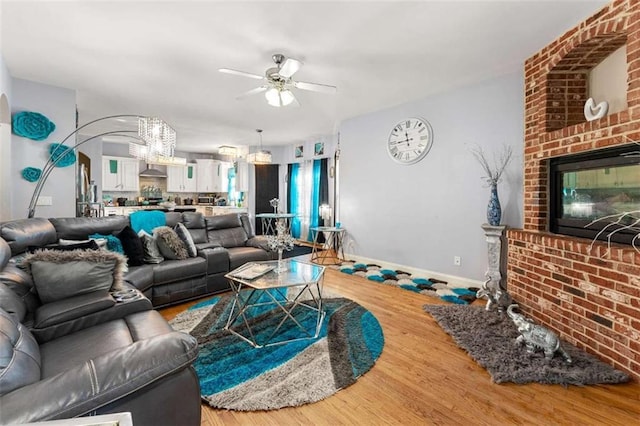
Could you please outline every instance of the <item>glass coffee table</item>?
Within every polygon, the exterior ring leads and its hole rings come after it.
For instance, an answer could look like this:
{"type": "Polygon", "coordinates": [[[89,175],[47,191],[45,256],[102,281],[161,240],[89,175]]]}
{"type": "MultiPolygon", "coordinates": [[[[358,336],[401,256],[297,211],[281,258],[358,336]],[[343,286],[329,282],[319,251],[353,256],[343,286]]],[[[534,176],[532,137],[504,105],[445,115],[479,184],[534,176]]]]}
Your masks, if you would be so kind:
{"type": "Polygon", "coordinates": [[[291,259],[286,259],[281,262],[287,270],[277,273],[278,261],[250,262],[232,271],[225,275],[234,293],[234,299],[227,322],[224,328],[257,348],[286,343],[303,339],[318,338],[325,315],[323,308],[322,287],[325,267],[291,259]],[[271,308],[281,314],[271,327],[267,330],[256,331],[256,317],[267,312],[271,308]],[[314,321],[311,326],[303,324],[295,315],[312,313],[314,321]],[[289,320],[295,325],[295,335],[289,329],[284,337],[280,332],[289,320]]]}

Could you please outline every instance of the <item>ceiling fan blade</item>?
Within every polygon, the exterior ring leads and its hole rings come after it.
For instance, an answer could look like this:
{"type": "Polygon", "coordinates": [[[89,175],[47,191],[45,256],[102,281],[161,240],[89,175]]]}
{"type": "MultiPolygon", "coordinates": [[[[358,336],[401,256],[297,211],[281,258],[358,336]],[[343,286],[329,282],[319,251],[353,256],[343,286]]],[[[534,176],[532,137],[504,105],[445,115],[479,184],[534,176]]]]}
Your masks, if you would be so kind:
{"type": "Polygon", "coordinates": [[[259,75],[255,74],[231,69],[223,68],[221,68],[217,71],[224,73],[241,76],[257,79],[263,79],[266,77],[259,75]]]}
{"type": "Polygon", "coordinates": [[[250,90],[241,94],[236,97],[237,101],[253,95],[258,94],[267,90],[267,86],[262,86],[250,90]]]}
{"type": "Polygon", "coordinates": [[[302,67],[303,63],[295,59],[287,58],[280,68],[278,74],[285,78],[290,78],[294,74],[302,67]]]}
{"type": "Polygon", "coordinates": [[[334,94],[337,92],[337,88],[334,86],[322,84],[296,81],[298,82],[293,82],[294,86],[299,89],[330,94],[334,94]]]}

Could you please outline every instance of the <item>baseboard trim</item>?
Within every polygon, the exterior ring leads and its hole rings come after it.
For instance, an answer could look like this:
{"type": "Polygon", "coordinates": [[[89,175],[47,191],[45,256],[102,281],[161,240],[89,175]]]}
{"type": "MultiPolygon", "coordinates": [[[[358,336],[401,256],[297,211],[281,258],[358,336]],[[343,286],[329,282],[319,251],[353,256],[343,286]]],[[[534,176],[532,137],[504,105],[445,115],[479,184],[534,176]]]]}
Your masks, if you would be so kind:
{"type": "Polygon", "coordinates": [[[392,269],[405,271],[417,276],[429,278],[433,278],[447,282],[450,287],[461,287],[465,288],[472,287],[481,287],[484,281],[473,280],[468,278],[445,274],[437,272],[416,268],[405,265],[397,264],[386,261],[364,257],[347,253],[346,253],[344,258],[360,263],[380,265],[392,269]]]}

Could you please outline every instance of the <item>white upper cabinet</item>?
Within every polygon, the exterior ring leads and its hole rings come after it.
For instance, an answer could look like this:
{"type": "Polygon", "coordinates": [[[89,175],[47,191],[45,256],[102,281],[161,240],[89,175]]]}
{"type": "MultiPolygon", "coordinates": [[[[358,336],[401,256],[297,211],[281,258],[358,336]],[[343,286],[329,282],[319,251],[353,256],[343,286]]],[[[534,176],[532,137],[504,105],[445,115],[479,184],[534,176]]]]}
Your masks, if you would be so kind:
{"type": "Polygon", "coordinates": [[[235,190],[239,192],[245,192],[249,191],[249,167],[247,162],[239,160],[236,164],[235,190]]]}
{"type": "Polygon", "coordinates": [[[223,162],[219,160],[205,159],[197,159],[197,177],[196,184],[197,192],[199,193],[228,192],[228,171],[232,164],[227,162],[223,162]]]}
{"type": "Polygon", "coordinates": [[[139,161],[134,158],[120,157],[102,156],[102,191],[116,191],[139,192],[139,161]]]}
{"type": "Polygon", "coordinates": [[[186,192],[193,193],[197,192],[197,179],[196,164],[188,164],[185,166],[167,166],[167,192],[186,192]]]}

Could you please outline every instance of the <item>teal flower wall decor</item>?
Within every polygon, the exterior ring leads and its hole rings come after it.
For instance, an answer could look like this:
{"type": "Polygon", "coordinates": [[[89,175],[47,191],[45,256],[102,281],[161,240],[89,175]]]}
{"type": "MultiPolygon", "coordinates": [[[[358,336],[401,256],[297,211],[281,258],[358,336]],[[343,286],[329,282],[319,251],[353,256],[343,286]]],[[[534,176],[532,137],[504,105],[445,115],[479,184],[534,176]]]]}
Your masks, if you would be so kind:
{"type": "Polygon", "coordinates": [[[45,140],[56,128],[55,124],[42,114],[35,112],[24,111],[14,114],[12,118],[12,130],[14,134],[34,140],[39,141],[45,140]]]}
{"type": "Polygon", "coordinates": [[[50,157],[53,162],[58,162],[54,165],[57,167],[66,167],[71,165],[75,163],[76,159],[76,155],[74,151],[70,150],[65,153],[69,147],[59,143],[52,143],[49,148],[50,157]]]}
{"type": "Polygon", "coordinates": [[[22,170],[21,174],[24,179],[30,182],[34,182],[38,181],[41,175],[42,171],[41,169],[33,167],[27,167],[22,170]]]}

